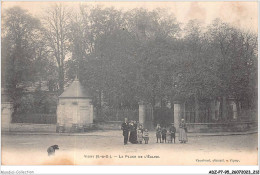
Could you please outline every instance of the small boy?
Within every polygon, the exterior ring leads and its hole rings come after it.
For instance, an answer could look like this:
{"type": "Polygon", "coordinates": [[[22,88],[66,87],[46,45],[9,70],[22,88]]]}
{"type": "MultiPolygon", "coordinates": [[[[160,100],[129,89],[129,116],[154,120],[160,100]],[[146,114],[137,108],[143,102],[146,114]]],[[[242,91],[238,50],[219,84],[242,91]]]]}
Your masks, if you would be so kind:
{"type": "Polygon", "coordinates": [[[143,137],[143,133],[141,129],[138,129],[137,132],[137,140],[139,144],[142,144],[143,137]]]}
{"type": "Polygon", "coordinates": [[[171,141],[171,134],[169,129],[166,134],[166,138],[169,144],[171,141]]]}
{"type": "Polygon", "coordinates": [[[159,124],[157,124],[156,130],[156,134],[157,142],[156,142],[157,144],[159,139],[161,144],[161,128],[159,124]]]}
{"type": "Polygon", "coordinates": [[[145,144],[148,144],[149,138],[149,133],[147,129],[145,129],[145,131],[143,133],[143,137],[145,141],[145,144]]]}
{"type": "Polygon", "coordinates": [[[170,128],[171,138],[171,144],[174,139],[174,144],[175,142],[175,137],[176,129],[174,125],[174,123],[172,123],[170,128]]]}
{"type": "Polygon", "coordinates": [[[164,143],[165,142],[166,144],[166,135],[167,131],[165,127],[163,127],[161,132],[162,134],[162,142],[164,143]]]}

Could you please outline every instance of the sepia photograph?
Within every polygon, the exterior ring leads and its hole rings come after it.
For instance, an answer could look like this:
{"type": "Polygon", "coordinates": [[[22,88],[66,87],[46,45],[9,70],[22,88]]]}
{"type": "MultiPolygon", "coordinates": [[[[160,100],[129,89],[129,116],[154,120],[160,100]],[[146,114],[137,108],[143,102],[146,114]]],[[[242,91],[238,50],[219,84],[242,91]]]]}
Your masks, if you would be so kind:
{"type": "Polygon", "coordinates": [[[245,165],[258,165],[258,2],[225,1],[213,2],[200,1],[184,2],[156,2],[152,1],[138,2],[111,2],[101,1],[97,2],[29,1],[10,2],[4,1],[1,5],[1,165],[106,165],[123,166],[180,165],[211,166],[226,165],[230,166],[245,165]]]}

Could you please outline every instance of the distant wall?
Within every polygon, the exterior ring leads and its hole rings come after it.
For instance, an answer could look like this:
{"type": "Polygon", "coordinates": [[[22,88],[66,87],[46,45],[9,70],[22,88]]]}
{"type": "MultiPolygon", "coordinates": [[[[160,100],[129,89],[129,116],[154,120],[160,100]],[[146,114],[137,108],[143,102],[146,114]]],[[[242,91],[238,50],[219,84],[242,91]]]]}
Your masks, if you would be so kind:
{"type": "MultiPolygon", "coordinates": [[[[223,132],[234,132],[253,131],[257,131],[258,127],[258,122],[256,121],[252,122],[246,122],[226,123],[187,123],[188,128],[188,132],[201,133],[223,132]]],[[[107,130],[121,130],[121,125],[123,121],[112,121],[108,122],[98,122],[94,124],[96,129],[107,130]]],[[[153,130],[155,129],[151,129],[149,130],[153,130]]]]}
{"type": "Polygon", "coordinates": [[[36,113],[28,113],[22,114],[18,113],[20,114],[13,114],[12,121],[12,123],[27,123],[44,124],[56,124],[57,122],[57,115],[55,114],[36,113]]]}
{"type": "Polygon", "coordinates": [[[257,121],[253,121],[251,122],[239,122],[221,123],[187,123],[188,128],[188,132],[199,132],[204,133],[221,132],[234,132],[253,131],[257,131],[258,129],[258,123],[257,121]]]}
{"type": "MultiPolygon", "coordinates": [[[[189,133],[202,133],[223,132],[234,132],[253,131],[257,131],[258,127],[258,124],[256,120],[255,122],[251,122],[223,123],[217,123],[219,124],[213,123],[195,123],[191,124],[187,123],[189,133]]],[[[9,131],[14,132],[42,132],[55,133],[56,131],[56,124],[39,124],[19,123],[11,123],[9,126],[9,131]]],[[[121,127],[122,121],[113,121],[109,122],[101,122],[95,123],[93,129],[110,130],[121,130],[121,127]]],[[[2,130],[3,132],[3,127],[2,130]]]]}
{"type": "Polygon", "coordinates": [[[99,122],[95,123],[95,127],[98,129],[105,130],[121,130],[121,126],[123,122],[124,121],[111,121],[107,122],[99,122]]]}
{"type": "Polygon", "coordinates": [[[38,124],[22,123],[11,123],[9,129],[10,132],[45,132],[52,133],[56,132],[56,124],[38,124]]]}

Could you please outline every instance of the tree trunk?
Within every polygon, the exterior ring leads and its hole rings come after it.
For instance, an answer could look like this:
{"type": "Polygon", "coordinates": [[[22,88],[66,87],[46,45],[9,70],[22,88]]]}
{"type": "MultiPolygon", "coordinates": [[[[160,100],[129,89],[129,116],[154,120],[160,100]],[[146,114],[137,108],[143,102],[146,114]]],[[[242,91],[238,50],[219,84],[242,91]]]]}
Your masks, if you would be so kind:
{"type": "Polygon", "coordinates": [[[155,95],[153,95],[152,100],[152,108],[155,109],[155,103],[156,103],[155,99],[155,95]]]}
{"type": "Polygon", "coordinates": [[[61,95],[64,91],[64,75],[63,68],[61,67],[59,67],[59,91],[61,95]]]}

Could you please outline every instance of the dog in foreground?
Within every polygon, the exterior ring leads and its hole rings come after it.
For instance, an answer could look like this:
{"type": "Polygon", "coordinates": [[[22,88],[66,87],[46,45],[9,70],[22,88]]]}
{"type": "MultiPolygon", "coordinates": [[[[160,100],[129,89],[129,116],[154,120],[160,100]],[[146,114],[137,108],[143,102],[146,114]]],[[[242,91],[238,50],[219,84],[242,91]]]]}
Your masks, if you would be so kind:
{"type": "Polygon", "coordinates": [[[51,146],[47,149],[48,155],[48,156],[55,155],[55,150],[60,148],[59,147],[58,145],[53,145],[51,146]]]}

